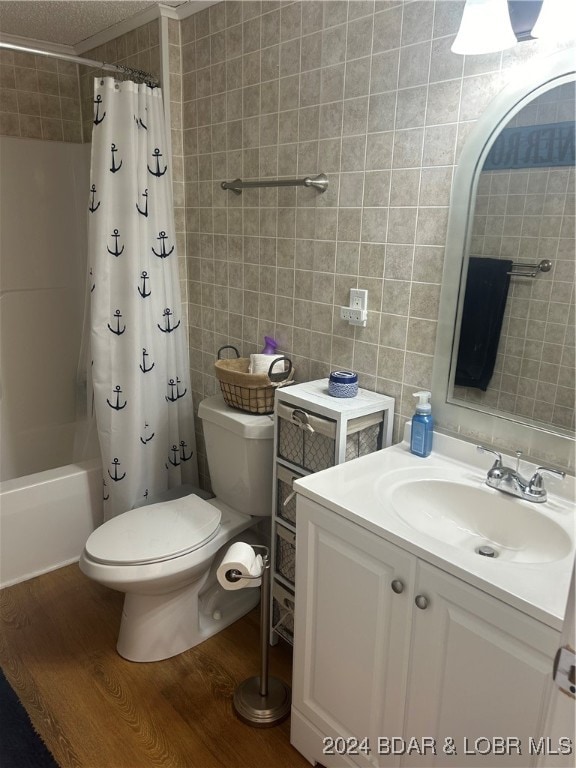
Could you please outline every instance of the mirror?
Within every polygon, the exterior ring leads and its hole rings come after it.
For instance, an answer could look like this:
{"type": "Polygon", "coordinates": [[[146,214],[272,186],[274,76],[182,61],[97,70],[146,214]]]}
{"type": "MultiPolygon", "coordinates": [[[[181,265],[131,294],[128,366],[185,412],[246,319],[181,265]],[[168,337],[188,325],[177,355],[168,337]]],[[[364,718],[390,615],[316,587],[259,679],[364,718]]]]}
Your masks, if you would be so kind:
{"type": "Polygon", "coordinates": [[[464,290],[459,291],[462,310],[458,344],[454,343],[451,365],[453,372],[449,396],[453,402],[464,401],[571,434],[574,426],[574,290],[575,244],[573,223],[574,197],[574,83],[562,83],[534,97],[499,131],[481,168],[470,224],[471,234],[464,290]]]}
{"type": "Polygon", "coordinates": [[[528,68],[493,101],[474,128],[462,152],[454,180],[448,230],[433,386],[435,408],[441,427],[514,450],[520,449],[534,458],[570,468],[574,465],[574,270],[575,266],[574,215],[574,61],[565,51],[528,68]]]}

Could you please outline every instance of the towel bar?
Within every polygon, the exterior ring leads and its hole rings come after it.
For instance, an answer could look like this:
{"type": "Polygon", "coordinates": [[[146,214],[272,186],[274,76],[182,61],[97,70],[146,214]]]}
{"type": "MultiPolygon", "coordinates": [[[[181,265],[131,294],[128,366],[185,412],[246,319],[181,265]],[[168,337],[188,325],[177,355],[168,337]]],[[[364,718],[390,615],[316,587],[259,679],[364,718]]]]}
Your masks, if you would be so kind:
{"type": "Polygon", "coordinates": [[[242,181],[240,178],[230,182],[225,181],[221,183],[221,188],[225,190],[231,190],[237,195],[241,194],[242,189],[255,188],[284,187],[282,186],[296,186],[313,187],[322,193],[328,188],[329,181],[326,175],[322,173],[314,178],[307,177],[303,179],[278,179],[270,180],[242,181]]]}
{"type": "Polygon", "coordinates": [[[549,272],[552,267],[552,262],[549,260],[543,260],[536,264],[513,264],[511,271],[506,274],[513,276],[536,277],[541,272],[549,272]],[[520,272],[512,271],[515,269],[531,270],[529,271],[524,271],[520,272]]]}

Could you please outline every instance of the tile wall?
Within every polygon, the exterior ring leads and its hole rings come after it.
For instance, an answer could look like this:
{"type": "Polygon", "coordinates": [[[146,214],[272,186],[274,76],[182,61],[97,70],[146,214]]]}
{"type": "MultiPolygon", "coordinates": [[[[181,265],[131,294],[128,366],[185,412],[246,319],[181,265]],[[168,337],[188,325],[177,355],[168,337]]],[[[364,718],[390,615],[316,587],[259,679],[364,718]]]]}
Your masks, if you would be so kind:
{"type": "Polygon", "coordinates": [[[76,64],[42,56],[3,49],[0,53],[0,135],[56,141],[75,142],[79,144],[82,140],[81,119],[79,93],[78,68],[76,64]]]}
{"type": "Polygon", "coordinates": [[[538,51],[538,42],[528,42],[502,53],[466,58],[450,53],[464,2],[429,1],[391,2],[308,0],[301,2],[222,2],[181,21],[181,47],[189,330],[192,373],[196,402],[219,389],[212,370],[216,351],[222,344],[235,343],[243,356],[259,350],[264,335],[274,335],[295,363],[299,380],[326,376],[334,368],[351,368],[359,372],[362,385],[397,398],[396,440],[413,409],[413,392],[430,387],[452,175],[463,141],[486,105],[522,65],[538,51]],[[238,196],[220,189],[221,180],[307,176],[325,172],[331,184],[323,195],[309,189],[249,190],[238,196]],[[356,329],[339,319],[339,307],[347,303],[351,286],[369,291],[368,327],[356,329]]]}
{"type": "MultiPolygon", "coordinates": [[[[0,49],[0,135],[4,135],[57,141],[90,142],[92,126],[92,79],[99,71],[84,67],[79,68],[76,64],[44,56],[0,49]]],[[[152,21],[105,44],[87,52],[84,57],[115,63],[160,74],[160,56],[159,21],[152,21]]]]}

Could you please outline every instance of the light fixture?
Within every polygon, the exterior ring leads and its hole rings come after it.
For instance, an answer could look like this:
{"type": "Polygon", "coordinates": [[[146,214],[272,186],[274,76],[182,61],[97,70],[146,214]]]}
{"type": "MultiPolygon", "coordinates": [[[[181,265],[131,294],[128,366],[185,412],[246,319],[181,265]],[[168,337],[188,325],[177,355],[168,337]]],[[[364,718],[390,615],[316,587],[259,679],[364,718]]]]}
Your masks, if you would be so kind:
{"type": "Polygon", "coordinates": [[[460,27],[451,49],[455,53],[465,55],[482,54],[500,51],[513,46],[518,43],[511,24],[507,0],[466,0],[460,27]]]}
{"type": "Polygon", "coordinates": [[[549,40],[554,42],[576,36],[576,3],[572,0],[544,0],[537,20],[531,32],[532,37],[549,40]]]}

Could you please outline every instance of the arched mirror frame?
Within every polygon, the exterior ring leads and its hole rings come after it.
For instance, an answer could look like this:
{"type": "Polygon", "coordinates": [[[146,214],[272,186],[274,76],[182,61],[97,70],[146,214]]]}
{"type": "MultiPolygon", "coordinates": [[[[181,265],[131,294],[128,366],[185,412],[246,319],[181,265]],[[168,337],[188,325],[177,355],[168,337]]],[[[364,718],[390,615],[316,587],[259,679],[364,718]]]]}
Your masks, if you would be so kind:
{"type": "Polygon", "coordinates": [[[433,402],[437,421],[441,429],[473,439],[481,440],[498,446],[504,450],[521,450],[528,456],[574,470],[574,437],[555,432],[552,428],[524,423],[517,417],[503,413],[491,413],[472,403],[457,403],[450,399],[452,350],[459,333],[461,310],[459,296],[465,283],[478,180],[487,154],[501,130],[511,118],[538,95],[556,86],[576,79],[576,57],[574,49],[570,48],[520,68],[517,76],[492,101],[474,126],[463,148],[454,177],[448,223],[438,328],[433,375],[433,402]]]}

